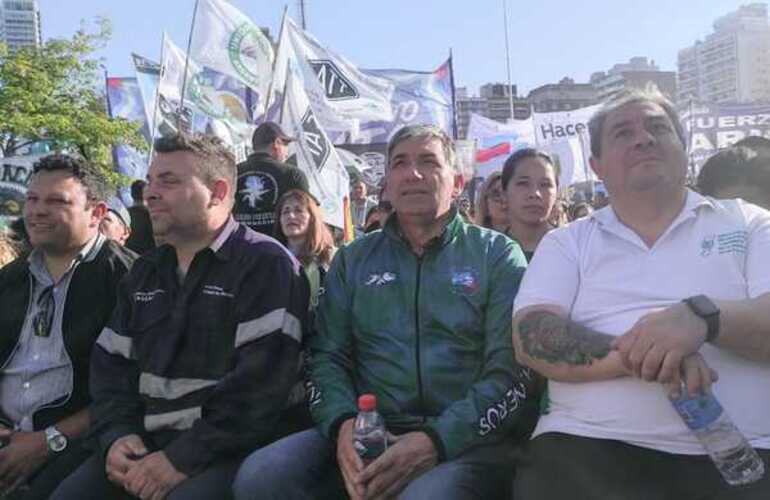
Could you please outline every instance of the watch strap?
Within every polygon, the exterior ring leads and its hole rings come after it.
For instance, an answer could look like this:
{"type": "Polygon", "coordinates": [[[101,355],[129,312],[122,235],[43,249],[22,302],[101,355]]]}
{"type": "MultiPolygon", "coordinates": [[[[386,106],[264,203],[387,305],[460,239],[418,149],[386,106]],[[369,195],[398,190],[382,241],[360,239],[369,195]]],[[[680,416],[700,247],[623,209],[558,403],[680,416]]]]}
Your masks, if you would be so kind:
{"type": "Polygon", "coordinates": [[[699,295],[682,300],[692,311],[695,314],[706,322],[707,328],[706,337],[705,341],[711,343],[718,338],[720,326],[720,312],[717,306],[709,298],[704,295],[699,295]],[[703,309],[699,304],[705,302],[708,304],[708,311],[703,309]]]}

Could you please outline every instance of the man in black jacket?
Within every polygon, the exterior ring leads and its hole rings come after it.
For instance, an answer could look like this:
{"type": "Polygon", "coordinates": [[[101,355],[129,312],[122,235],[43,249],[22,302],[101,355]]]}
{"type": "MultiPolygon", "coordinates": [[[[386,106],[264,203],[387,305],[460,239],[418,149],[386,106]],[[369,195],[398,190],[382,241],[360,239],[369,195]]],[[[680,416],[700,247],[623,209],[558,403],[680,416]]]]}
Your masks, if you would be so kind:
{"type": "Polygon", "coordinates": [[[142,180],[136,180],[131,185],[131,196],[133,200],[133,205],[127,209],[130,217],[130,234],[124,245],[138,254],[142,254],[156,247],[153,235],[151,222],[148,211],[144,204],[143,194],[146,182],[142,180]]]}
{"type": "Polygon", "coordinates": [[[118,282],[133,262],[133,254],[101,235],[97,228],[106,211],[104,183],[93,167],[82,160],[64,155],[50,155],[35,163],[24,209],[24,219],[33,249],[29,256],[18,258],[0,271],[0,397],[0,443],[0,497],[4,492],[12,498],[43,499],[89,455],[82,445],[82,437],[89,427],[89,361],[91,350],[114,307],[118,282]]]}
{"type": "Polygon", "coordinates": [[[233,212],[236,221],[240,222],[261,233],[272,235],[274,226],[274,209],[278,199],[289,190],[296,189],[309,192],[308,182],[304,173],[296,167],[284,163],[288,157],[288,146],[295,139],[285,134],[278,124],[271,122],[265,122],[256,129],[252,138],[253,154],[244,162],[238,165],[237,188],[235,194],[235,204],[233,212]]]}
{"type": "Polygon", "coordinates": [[[238,466],[245,454],[275,438],[278,420],[297,377],[301,337],[308,306],[308,286],[298,262],[276,241],[235,222],[231,216],[236,168],[232,157],[214,137],[177,135],[156,141],[156,155],[150,167],[146,197],[155,233],[165,244],[138,258],[130,274],[120,283],[117,308],[96,344],[91,363],[94,425],[104,452],[91,458],[54,493],[52,499],[120,498],[127,493],[145,499],[225,498],[238,466]]]}

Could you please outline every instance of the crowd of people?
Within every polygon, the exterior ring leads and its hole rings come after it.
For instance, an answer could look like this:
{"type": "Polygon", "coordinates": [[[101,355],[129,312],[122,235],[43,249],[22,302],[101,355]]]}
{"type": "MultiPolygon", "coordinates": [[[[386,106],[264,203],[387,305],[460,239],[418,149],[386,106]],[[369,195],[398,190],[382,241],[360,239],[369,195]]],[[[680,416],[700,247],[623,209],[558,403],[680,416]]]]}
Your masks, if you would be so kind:
{"type": "Polygon", "coordinates": [[[658,499],[749,500],[770,498],[770,471],[753,484],[729,486],[672,406],[671,399],[712,391],[766,465],[770,456],[770,324],[770,141],[752,139],[713,156],[690,186],[685,137],[673,105],[658,92],[630,90],[605,103],[590,120],[591,164],[609,196],[564,200],[555,161],[544,150],[519,149],[476,190],[473,205],[456,163],[454,141],[430,124],[404,126],[389,140],[383,184],[375,198],[360,178],[351,183],[351,212],[357,239],[345,245],[335,239],[302,171],[285,163],[293,138],[273,122],[260,125],[253,135],[254,153],[238,166],[224,146],[212,136],[182,133],[158,139],[146,179],[132,184],[132,208],[113,198],[97,169],[79,157],[55,153],[34,164],[22,220],[0,245],[0,497],[12,499],[498,499],[658,499]],[[374,394],[388,431],[387,449],[365,463],[354,446],[353,427],[361,394],[374,394]]]}

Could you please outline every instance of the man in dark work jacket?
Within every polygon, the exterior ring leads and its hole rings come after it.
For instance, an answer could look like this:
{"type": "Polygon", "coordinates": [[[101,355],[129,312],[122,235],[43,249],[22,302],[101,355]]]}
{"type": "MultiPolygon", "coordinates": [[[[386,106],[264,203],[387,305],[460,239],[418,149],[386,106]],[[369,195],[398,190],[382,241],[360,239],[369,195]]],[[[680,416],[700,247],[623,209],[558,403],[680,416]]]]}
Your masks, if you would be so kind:
{"type": "Polygon", "coordinates": [[[298,375],[299,352],[308,308],[308,286],[298,261],[279,242],[235,222],[231,216],[236,171],[233,156],[212,136],[178,134],[158,139],[148,174],[146,197],[156,237],[165,244],[139,257],[118,288],[116,309],[97,341],[91,360],[92,426],[102,448],[54,491],[53,500],[160,498],[175,500],[225,498],[243,456],[277,437],[279,418],[298,375]]]}
{"type": "Polygon", "coordinates": [[[284,163],[288,157],[288,146],[294,139],[283,132],[279,125],[273,122],[265,122],[256,129],[252,138],[253,154],[244,162],[237,166],[238,173],[233,214],[236,221],[244,224],[261,233],[273,235],[275,205],[280,197],[289,190],[296,189],[309,192],[308,182],[304,173],[296,167],[284,163]]]}

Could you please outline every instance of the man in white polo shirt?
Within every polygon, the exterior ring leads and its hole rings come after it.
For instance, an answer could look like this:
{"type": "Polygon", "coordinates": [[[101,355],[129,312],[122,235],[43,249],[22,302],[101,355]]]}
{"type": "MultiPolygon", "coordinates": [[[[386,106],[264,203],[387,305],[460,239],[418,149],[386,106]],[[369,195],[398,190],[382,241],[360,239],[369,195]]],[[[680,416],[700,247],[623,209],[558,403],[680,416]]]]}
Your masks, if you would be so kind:
{"type": "Polygon", "coordinates": [[[611,205],[544,237],[527,271],[514,304],[514,341],[518,360],[549,378],[549,404],[535,431],[525,459],[518,467],[513,496],[518,500],[562,498],[579,499],[770,499],[770,473],[750,486],[729,487],[671,405],[668,397],[678,390],[681,377],[690,393],[712,386],[714,394],[767,464],[770,454],[770,212],[739,200],[712,200],[686,188],[687,160],[683,130],[672,104],[657,92],[627,91],[606,104],[590,121],[592,168],[604,182],[610,196],[611,205]]]}

